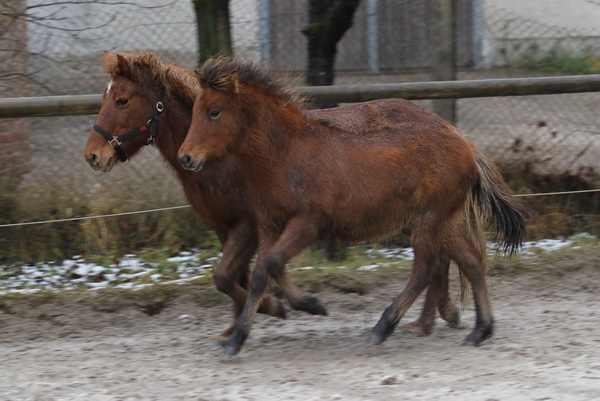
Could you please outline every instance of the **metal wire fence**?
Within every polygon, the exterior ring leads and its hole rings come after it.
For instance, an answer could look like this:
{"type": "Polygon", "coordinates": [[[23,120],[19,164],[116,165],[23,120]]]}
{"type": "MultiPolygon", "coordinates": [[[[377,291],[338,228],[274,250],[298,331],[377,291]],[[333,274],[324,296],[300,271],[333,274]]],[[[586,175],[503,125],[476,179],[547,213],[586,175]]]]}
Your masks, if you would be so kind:
{"type": "MultiPolygon", "coordinates": [[[[27,26],[27,95],[42,95],[100,93],[107,78],[100,66],[102,50],[125,51],[144,49],[155,51],[165,60],[173,60],[193,69],[198,59],[195,17],[191,1],[154,0],[147,2],[85,2],[73,5],[52,5],[53,1],[46,1],[47,6],[31,9],[27,26]]],[[[595,142],[600,131],[595,110],[600,96],[587,94],[467,100],[458,101],[458,126],[467,136],[499,162],[512,164],[522,162],[548,173],[596,174],[600,148],[595,142]]],[[[560,28],[523,18],[498,8],[489,1],[459,1],[458,45],[459,79],[537,75],[588,73],[600,71],[600,32],[560,28]]],[[[427,36],[430,18],[427,1],[367,1],[362,2],[355,16],[354,24],[339,45],[336,83],[404,82],[429,79],[430,40],[427,36]]],[[[293,69],[302,75],[306,57],[306,39],[301,32],[307,21],[307,1],[237,0],[230,3],[232,32],[235,54],[240,57],[269,61],[282,69],[293,69]]],[[[92,118],[52,118],[31,120],[30,147],[33,161],[43,160],[45,151],[60,143],[73,143],[80,150],[92,118]],[[85,121],[80,127],[73,121],[85,121]]]]}
{"type": "MultiPolygon", "coordinates": [[[[195,68],[198,58],[195,15],[191,1],[158,0],[138,1],[67,2],[10,0],[2,6],[43,5],[29,10],[18,26],[3,16],[0,41],[17,43],[15,53],[0,52],[3,63],[0,84],[3,97],[101,93],[107,78],[100,65],[103,50],[117,51],[152,50],[165,60],[195,68]],[[8,83],[8,69],[17,70],[21,84],[8,83]],[[7,34],[11,29],[25,31],[14,39],[7,34]]],[[[19,195],[41,200],[53,187],[52,196],[63,197],[66,205],[78,198],[100,212],[169,206],[185,203],[177,184],[157,153],[151,149],[107,175],[95,173],[83,162],[82,151],[94,118],[90,116],[73,116],[0,121],[1,137],[28,131],[27,146],[15,148],[18,156],[0,167],[2,173],[19,172],[19,195]]],[[[600,94],[584,94],[466,99],[457,101],[457,126],[472,141],[503,166],[528,169],[543,174],[567,175],[584,179],[592,185],[600,183],[600,123],[597,116],[600,94]]],[[[460,79],[600,73],[600,30],[559,27],[513,14],[494,5],[488,0],[460,0],[456,50],[460,79]]],[[[425,81],[430,79],[430,11],[427,0],[363,0],[356,14],[353,26],[340,43],[336,64],[336,84],[425,81]]],[[[231,0],[230,4],[233,45],[235,56],[273,63],[278,68],[304,74],[307,56],[306,39],[301,32],[307,21],[307,1],[265,0],[231,0]]],[[[57,217],[69,217],[68,210],[57,217]]]]}

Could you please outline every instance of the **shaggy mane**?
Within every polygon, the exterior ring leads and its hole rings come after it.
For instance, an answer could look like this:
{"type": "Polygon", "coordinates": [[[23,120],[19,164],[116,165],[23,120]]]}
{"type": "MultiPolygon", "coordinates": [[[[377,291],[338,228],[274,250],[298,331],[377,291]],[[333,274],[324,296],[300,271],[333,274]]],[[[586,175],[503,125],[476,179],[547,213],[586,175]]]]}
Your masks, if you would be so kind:
{"type": "Polygon", "coordinates": [[[234,59],[224,56],[219,57],[207,60],[197,72],[200,79],[205,81],[205,85],[209,86],[217,90],[224,91],[233,84],[236,85],[235,79],[241,83],[261,88],[278,96],[287,102],[293,103],[300,109],[305,108],[305,99],[300,95],[298,86],[288,74],[282,74],[273,70],[272,66],[259,64],[246,60],[234,59]]]}
{"type": "Polygon", "coordinates": [[[164,64],[157,55],[151,52],[119,53],[113,53],[106,51],[104,53],[103,68],[111,77],[124,76],[132,81],[140,84],[144,89],[148,89],[150,86],[157,85],[166,89],[166,93],[182,99],[187,103],[192,104],[199,93],[201,89],[199,84],[194,75],[194,72],[174,63],[164,64]],[[117,56],[121,56],[126,62],[125,66],[121,65],[117,56]]]}

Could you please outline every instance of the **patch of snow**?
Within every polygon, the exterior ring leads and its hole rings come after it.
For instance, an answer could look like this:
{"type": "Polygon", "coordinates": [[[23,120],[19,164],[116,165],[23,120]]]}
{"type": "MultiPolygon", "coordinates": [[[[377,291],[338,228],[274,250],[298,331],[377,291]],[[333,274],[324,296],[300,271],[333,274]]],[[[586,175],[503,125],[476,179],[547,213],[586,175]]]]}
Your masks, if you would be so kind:
{"type": "MultiPolygon", "coordinates": [[[[147,277],[153,283],[183,283],[206,275],[206,269],[211,269],[220,259],[222,253],[202,260],[198,260],[199,248],[181,252],[176,256],[170,257],[167,261],[180,264],[174,270],[174,277],[167,277],[157,272],[160,264],[143,262],[138,255],[126,254],[118,263],[104,266],[88,262],[80,255],[76,255],[59,263],[39,263],[28,265],[5,266],[0,264],[0,294],[13,293],[30,294],[44,289],[55,290],[82,288],[96,289],[108,287],[139,289],[151,284],[138,284],[134,281],[147,277]]],[[[578,248],[577,241],[598,241],[597,237],[585,232],[568,238],[543,240],[526,242],[521,252],[524,257],[531,257],[543,252],[553,252],[566,247],[578,248]]],[[[393,266],[397,261],[414,260],[413,248],[389,247],[369,248],[366,254],[384,258],[389,262],[383,263],[374,263],[356,268],[361,271],[372,271],[384,266],[393,266]]],[[[297,270],[314,270],[313,266],[298,267],[297,270]]],[[[490,255],[495,254],[494,244],[489,244],[490,255]]],[[[336,269],[347,269],[347,266],[339,265],[336,269]]]]}

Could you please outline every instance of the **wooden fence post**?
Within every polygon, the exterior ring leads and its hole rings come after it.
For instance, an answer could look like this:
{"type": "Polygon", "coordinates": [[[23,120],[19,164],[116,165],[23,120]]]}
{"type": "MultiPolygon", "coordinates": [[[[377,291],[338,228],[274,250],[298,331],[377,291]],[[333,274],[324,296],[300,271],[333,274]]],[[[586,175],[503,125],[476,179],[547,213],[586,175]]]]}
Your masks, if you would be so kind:
{"type": "MultiPolygon", "coordinates": [[[[27,81],[26,77],[28,60],[26,23],[23,19],[15,18],[14,13],[25,13],[26,5],[26,0],[8,0],[0,3],[0,25],[6,29],[0,36],[0,64],[2,68],[0,75],[0,97],[21,96],[27,96],[27,81]]],[[[26,172],[29,164],[29,125],[26,119],[11,118],[7,120],[0,120],[0,177],[3,185],[14,184],[22,173],[26,172]]]]}
{"type": "MultiPolygon", "coordinates": [[[[455,17],[456,7],[455,0],[431,0],[432,16],[430,35],[430,40],[432,52],[432,81],[451,81],[456,79],[455,58],[456,58],[455,43],[455,17]]],[[[453,98],[446,100],[433,100],[433,110],[444,118],[453,123],[456,121],[456,102],[453,98]]]]}

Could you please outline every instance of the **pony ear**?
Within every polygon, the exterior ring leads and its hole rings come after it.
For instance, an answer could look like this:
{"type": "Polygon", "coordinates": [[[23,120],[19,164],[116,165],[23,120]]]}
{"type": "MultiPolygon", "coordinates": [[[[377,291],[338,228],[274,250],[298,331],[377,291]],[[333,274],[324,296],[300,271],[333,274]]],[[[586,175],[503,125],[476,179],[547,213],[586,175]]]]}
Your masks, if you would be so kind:
{"type": "Polygon", "coordinates": [[[116,54],[111,52],[107,50],[103,50],[103,58],[102,65],[104,69],[105,72],[110,74],[115,70],[117,62],[116,54]]]}
{"type": "Polygon", "coordinates": [[[231,92],[236,94],[239,93],[239,81],[240,83],[239,72],[235,71],[231,73],[230,78],[229,84],[227,89],[231,92]]]}
{"type": "Polygon", "coordinates": [[[197,80],[200,84],[201,88],[204,89],[208,86],[208,82],[207,81],[204,77],[199,70],[194,70],[194,74],[197,80]]]}
{"type": "Polygon", "coordinates": [[[236,94],[239,93],[239,84],[240,80],[238,71],[234,71],[227,76],[221,77],[213,80],[207,79],[205,75],[198,70],[193,70],[196,78],[200,84],[201,88],[204,89],[211,87],[217,90],[236,94]]]}
{"type": "Polygon", "coordinates": [[[117,60],[117,72],[121,75],[128,77],[131,76],[131,67],[129,62],[125,57],[120,54],[116,54],[117,60]]]}

